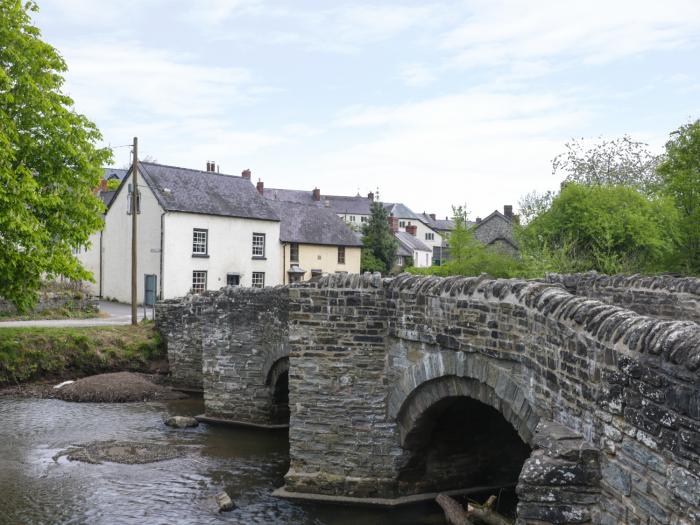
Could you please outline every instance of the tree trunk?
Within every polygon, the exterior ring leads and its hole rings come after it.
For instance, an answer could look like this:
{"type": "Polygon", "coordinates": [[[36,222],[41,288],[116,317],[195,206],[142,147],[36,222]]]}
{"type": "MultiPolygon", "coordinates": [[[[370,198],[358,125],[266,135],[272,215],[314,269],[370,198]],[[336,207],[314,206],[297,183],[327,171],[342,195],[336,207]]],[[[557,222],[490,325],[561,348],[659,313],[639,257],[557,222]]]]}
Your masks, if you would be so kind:
{"type": "Polygon", "coordinates": [[[436,502],[440,505],[444,512],[447,522],[451,525],[473,525],[473,523],[468,517],[466,512],[458,502],[449,496],[440,493],[436,498],[436,502]]]}

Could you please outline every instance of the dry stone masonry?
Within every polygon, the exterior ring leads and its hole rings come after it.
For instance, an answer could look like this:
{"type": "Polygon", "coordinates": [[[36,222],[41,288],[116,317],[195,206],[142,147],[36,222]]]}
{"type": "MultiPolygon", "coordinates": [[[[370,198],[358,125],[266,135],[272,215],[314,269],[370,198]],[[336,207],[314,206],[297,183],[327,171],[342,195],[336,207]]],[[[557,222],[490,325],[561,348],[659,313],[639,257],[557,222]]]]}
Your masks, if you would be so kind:
{"type": "Polygon", "coordinates": [[[618,279],[591,288],[617,290],[603,297],[617,306],[588,297],[580,283],[570,292],[572,276],[549,277],[552,282],[455,277],[451,278],[336,274],[311,283],[261,290],[228,289],[158,305],[158,324],[165,333],[175,376],[195,377],[198,370],[178,371],[178,366],[194,367],[199,354],[208,413],[227,419],[271,424],[277,412],[274,384],[288,372],[290,461],[283,494],[297,496],[395,500],[414,494],[474,484],[500,486],[517,483],[519,524],[700,524],[700,326],[692,320],[668,320],[642,315],[620,305],[638,309],[653,296],[659,314],[677,319],[695,319],[692,303],[699,294],[694,280],[641,285],[641,281],[618,279]],[[623,293],[626,281],[634,292],[623,293]]]}

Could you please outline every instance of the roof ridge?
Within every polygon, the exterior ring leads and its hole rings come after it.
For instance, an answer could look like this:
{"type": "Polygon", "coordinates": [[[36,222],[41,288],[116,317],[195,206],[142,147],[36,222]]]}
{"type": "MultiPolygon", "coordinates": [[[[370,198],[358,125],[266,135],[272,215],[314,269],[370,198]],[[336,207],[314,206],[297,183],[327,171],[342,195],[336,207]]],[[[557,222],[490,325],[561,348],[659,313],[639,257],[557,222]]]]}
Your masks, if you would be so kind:
{"type": "Polygon", "coordinates": [[[209,175],[216,175],[226,177],[232,177],[236,178],[243,179],[244,177],[238,175],[234,175],[223,173],[209,171],[197,169],[171,165],[154,162],[143,161],[139,160],[139,164],[145,164],[153,166],[161,166],[161,167],[177,169],[195,172],[202,173],[209,175]]]}

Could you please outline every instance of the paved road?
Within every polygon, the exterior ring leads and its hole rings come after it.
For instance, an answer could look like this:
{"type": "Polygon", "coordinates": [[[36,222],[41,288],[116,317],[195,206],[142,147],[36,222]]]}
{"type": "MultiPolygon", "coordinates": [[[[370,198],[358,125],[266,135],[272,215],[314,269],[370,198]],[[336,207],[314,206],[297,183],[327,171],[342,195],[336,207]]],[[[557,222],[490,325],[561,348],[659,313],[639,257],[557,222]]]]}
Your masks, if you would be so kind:
{"type": "MultiPolygon", "coordinates": [[[[0,322],[0,328],[7,327],[74,327],[97,326],[124,325],[131,323],[131,307],[127,304],[104,301],[100,301],[100,310],[103,317],[88,319],[37,320],[17,321],[6,321],[0,322]]],[[[142,307],[138,309],[139,320],[142,320],[145,314],[142,307]]],[[[148,314],[148,318],[152,319],[152,313],[149,308],[148,314]]]]}

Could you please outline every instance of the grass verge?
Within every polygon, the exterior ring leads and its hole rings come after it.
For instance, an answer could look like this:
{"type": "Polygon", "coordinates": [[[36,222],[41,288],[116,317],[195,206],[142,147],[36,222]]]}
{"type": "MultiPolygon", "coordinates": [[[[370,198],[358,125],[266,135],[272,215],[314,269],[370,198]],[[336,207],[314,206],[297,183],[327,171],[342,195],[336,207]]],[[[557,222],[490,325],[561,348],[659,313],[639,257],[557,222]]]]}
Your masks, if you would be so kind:
{"type": "Polygon", "coordinates": [[[151,362],[165,357],[164,348],[152,322],[145,322],[135,326],[128,325],[120,326],[41,328],[31,327],[0,329],[0,387],[40,379],[82,376],[115,371],[148,371],[151,362]]]}

